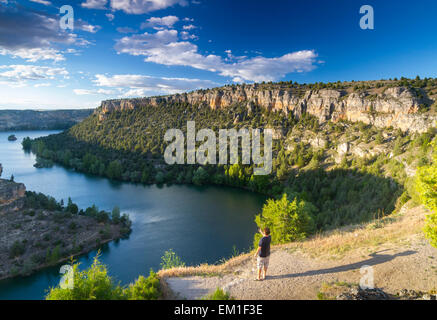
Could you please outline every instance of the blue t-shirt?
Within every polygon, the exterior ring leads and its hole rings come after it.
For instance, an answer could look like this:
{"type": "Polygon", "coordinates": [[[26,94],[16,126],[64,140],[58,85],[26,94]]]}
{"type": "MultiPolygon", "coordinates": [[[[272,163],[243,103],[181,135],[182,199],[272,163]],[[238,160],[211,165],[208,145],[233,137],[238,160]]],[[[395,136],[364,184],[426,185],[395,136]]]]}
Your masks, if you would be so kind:
{"type": "Polygon", "coordinates": [[[260,250],[259,256],[263,258],[268,257],[270,254],[270,250],[271,236],[269,235],[260,239],[259,243],[259,247],[261,247],[261,252],[260,250]]]}

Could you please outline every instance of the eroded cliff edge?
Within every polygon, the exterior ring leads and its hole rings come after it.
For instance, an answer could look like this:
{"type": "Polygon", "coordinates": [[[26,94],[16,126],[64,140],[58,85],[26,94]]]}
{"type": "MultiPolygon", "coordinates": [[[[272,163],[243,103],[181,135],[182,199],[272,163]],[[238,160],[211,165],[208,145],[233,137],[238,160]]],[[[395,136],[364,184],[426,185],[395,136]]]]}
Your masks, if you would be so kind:
{"type": "Polygon", "coordinates": [[[425,132],[428,128],[437,126],[437,116],[430,112],[424,112],[423,106],[432,105],[435,101],[422,90],[405,87],[390,87],[376,88],[369,90],[361,90],[357,92],[347,89],[296,90],[295,88],[278,88],[274,86],[267,88],[261,85],[255,84],[251,85],[229,86],[207,90],[199,90],[194,92],[164,96],[130,99],[111,100],[103,101],[101,107],[96,110],[100,120],[104,120],[107,114],[116,111],[130,110],[143,105],[155,106],[159,104],[180,103],[187,103],[197,105],[206,105],[213,109],[225,108],[238,103],[246,104],[249,111],[256,105],[274,111],[281,111],[299,118],[306,112],[318,118],[320,122],[345,120],[353,122],[362,122],[379,127],[391,127],[398,128],[404,131],[425,132]]]}

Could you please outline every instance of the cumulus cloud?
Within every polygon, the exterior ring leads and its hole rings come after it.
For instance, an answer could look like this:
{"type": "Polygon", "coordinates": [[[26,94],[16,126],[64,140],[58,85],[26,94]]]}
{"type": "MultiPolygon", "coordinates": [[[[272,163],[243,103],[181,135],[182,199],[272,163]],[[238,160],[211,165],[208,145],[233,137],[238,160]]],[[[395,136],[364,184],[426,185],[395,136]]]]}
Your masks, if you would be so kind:
{"type": "Polygon", "coordinates": [[[3,84],[7,84],[13,86],[17,86],[17,84],[20,86],[25,85],[27,81],[52,80],[58,78],[68,78],[68,71],[64,68],[56,68],[43,66],[31,65],[0,65],[0,80],[3,84]]]}
{"type": "Polygon", "coordinates": [[[45,48],[47,49],[39,48],[28,49],[22,48],[24,49],[10,50],[4,49],[0,49],[0,55],[9,55],[16,59],[18,57],[26,60],[30,62],[35,62],[39,60],[46,60],[61,61],[65,60],[65,56],[58,51],[52,48],[45,48]]]}
{"type": "MultiPolygon", "coordinates": [[[[306,50],[289,53],[279,57],[269,58],[260,56],[251,58],[243,57],[233,57],[229,51],[226,60],[220,56],[211,54],[207,55],[200,53],[196,45],[188,41],[180,41],[178,32],[175,30],[161,30],[155,33],[151,33],[137,34],[124,37],[116,41],[115,49],[119,53],[124,53],[136,56],[144,56],[145,62],[153,62],[158,64],[176,66],[189,66],[194,68],[218,73],[223,76],[230,77],[235,81],[239,82],[244,81],[253,81],[257,82],[266,81],[274,81],[280,79],[289,73],[311,71],[316,67],[316,62],[317,54],[312,50],[306,50]]],[[[187,34],[181,33],[182,40],[188,40],[187,34]]]]}
{"type": "Polygon", "coordinates": [[[86,0],[86,2],[82,3],[81,6],[85,8],[92,9],[106,9],[107,0],[86,0]]]}
{"type": "Polygon", "coordinates": [[[62,52],[54,47],[56,45],[86,45],[90,43],[74,34],[60,29],[58,17],[41,12],[15,7],[7,6],[9,7],[0,7],[0,46],[1,54],[8,54],[14,57],[20,57],[32,62],[39,60],[52,60],[57,61],[64,60],[62,52]]]}
{"type": "Polygon", "coordinates": [[[177,78],[155,77],[145,75],[131,74],[125,74],[109,76],[98,73],[93,81],[98,87],[117,88],[121,91],[121,96],[127,97],[134,96],[144,96],[152,94],[171,94],[203,88],[213,87],[217,84],[209,80],[182,78],[177,78]]]}
{"type": "Polygon", "coordinates": [[[147,21],[142,23],[141,25],[141,29],[148,28],[150,27],[153,28],[159,29],[163,27],[169,28],[173,27],[175,23],[179,21],[179,18],[175,16],[168,16],[164,17],[152,17],[147,20],[147,21]]]}
{"type": "Polygon", "coordinates": [[[192,30],[196,28],[197,27],[191,24],[189,25],[184,25],[183,28],[185,30],[192,30]]]}
{"type": "Polygon", "coordinates": [[[121,10],[129,14],[141,14],[148,13],[153,11],[160,10],[177,5],[185,6],[189,4],[187,0],[110,0],[110,4],[112,9],[117,10],[121,10]]]}
{"type": "Polygon", "coordinates": [[[101,27],[97,25],[92,25],[80,19],[78,19],[76,23],[76,27],[81,30],[84,31],[91,33],[95,33],[101,29],[101,27]]]}

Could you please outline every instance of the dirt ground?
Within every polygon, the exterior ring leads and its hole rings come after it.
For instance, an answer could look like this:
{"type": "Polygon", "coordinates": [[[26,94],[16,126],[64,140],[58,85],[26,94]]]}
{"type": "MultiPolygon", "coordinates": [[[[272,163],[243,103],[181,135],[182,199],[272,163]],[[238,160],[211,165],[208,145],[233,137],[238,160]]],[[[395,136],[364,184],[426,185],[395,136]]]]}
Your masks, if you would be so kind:
{"type": "Polygon", "coordinates": [[[270,300],[285,299],[295,300],[308,299],[317,299],[321,288],[337,284],[359,285],[362,278],[373,271],[373,278],[374,286],[384,290],[387,294],[395,295],[403,289],[423,291],[429,291],[437,288],[437,249],[430,246],[426,240],[420,232],[424,214],[422,210],[414,210],[404,216],[399,221],[377,230],[364,230],[347,232],[341,236],[342,243],[336,243],[337,246],[350,246],[351,238],[357,238],[358,244],[363,236],[375,240],[384,235],[391,241],[378,241],[374,244],[368,245],[362,240],[363,246],[353,247],[339,257],[322,253],[324,246],[328,250],[332,249],[332,238],[326,237],[310,241],[299,249],[294,246],[273,248],[266,280],[259,282],[255,280],[255,262],[251,255],[247,255],[231,267],[225,268],[217,274],[199,276],[195,275],[182,277],[167,277],[165,280],[172,298],[187,299],[199,299],[214,291],[219,287],[230,293],[236,299],[270,300]],[[372,267],[363,273],[359,272],[363,266],[372,267]],[[317,252],[309,247],[320,245],[317,252]]]}

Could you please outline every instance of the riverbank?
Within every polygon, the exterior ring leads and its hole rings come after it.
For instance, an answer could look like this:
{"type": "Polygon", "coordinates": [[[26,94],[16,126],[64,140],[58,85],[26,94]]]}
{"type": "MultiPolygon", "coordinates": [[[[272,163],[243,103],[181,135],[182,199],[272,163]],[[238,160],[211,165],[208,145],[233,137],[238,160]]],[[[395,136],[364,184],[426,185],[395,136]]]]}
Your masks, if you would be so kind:
{"type": "Polygon", "coordinates": [[[159,271],[165,299],[199,299],[220,287],[236,299],[250,300],[277,299],[291,299],[295,300],[328,298],[334,299],[359,284],[362,276],[360,272],[362,266],[369,266],[373,268],[375,286],[394,297],[404,289],[427,292],[437,289],[437,249],[430,246],[423,236],[422,229],[427,211],[422,206],[414,207],[410,202],[395,215],[368,223],[344,228],[322,234],[298,243],[292,243],[273,247],[268,278],[262,282],[255,282],[255,266],[252,252],[234,258],[221,265],[202,265],[197,267],[179,268],[159,271]]]}
{"type": "Polygon", "coordinates": [[[70,203],[65,208],[52,198],[43,195],[25,191],[25,185],[6,180],[0,179],[0,280],[21,276],[26,276],[44,268],[55,265],[91,251],[108,242],[121,238],[130,231],[130,223],[126,216],[110,220],[109,213],[91,208],[80,212],[75,204],[70,203]]]}

